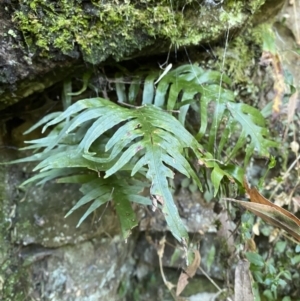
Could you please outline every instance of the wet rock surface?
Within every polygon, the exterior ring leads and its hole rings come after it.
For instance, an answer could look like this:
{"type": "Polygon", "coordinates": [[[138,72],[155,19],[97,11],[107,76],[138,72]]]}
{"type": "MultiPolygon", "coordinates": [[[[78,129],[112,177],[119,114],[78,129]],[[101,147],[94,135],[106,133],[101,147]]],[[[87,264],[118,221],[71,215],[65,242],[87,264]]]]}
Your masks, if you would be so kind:
{"type": "Polygon", "coordinates": [[[20,243],[24,245],[35,244],[41,245],[52,248],[70,244],[76,244],[93,238],[102,234],[108,233],[112,236],[118,234],[119,228],[118,221],[115,215],[109,207],[99,222],[98,222],[104,208],[84,222],[80,227],[75,228],[84,211],[76,211],[67,218],[64,217],[67,213],[81,196],[77,186],[65,185],[59,185],[52,183],[41,187],[35,187],[24,197],[22,201],[18,206],[17,217],[15,225],[15,235],[13,239],[15,243],[20,243]]]}
{"type": "Polygon", "coordinates": [[[123,300],[118,295],[119,288],[122,283],[126,284],[129,280],[134,267],[134,262],[131,255],[135,241],[131,239],[125,244],[123,240],[119,235],[112,238],[108,237],[98,238],[73,245],[69,245],[54,249],[35,249],[31,255],[25,253],[25,248],[22,254],[26,257],[25,262],[37,255],[45,253],[45,257],[32,263],[29,274],[31,279],[30,295],[41,300],[84,300],[88,301],[93,300],[123,300]]]}
{"type": "MultiPolygon", "coordinates": [[[[7,183],[11,202],[14,210],[11,218],[9,243],[15,246],[14,250],[19,270],[23,270],[27,276],[27,286],[22,289],[32,298],[39,300],[116,300],[125,300],[125,293],[132,297],[132,282],[141,290],[140,286],[146,278],[153,273],[158,285],[153,291],[153,296],[157,296],[166,289],[160,279],[157,251],[154,243],[168,232],[163,218],[159,211],[154,213],[148,209],[142,208],[137,208],[141,217],[140,233],[137,237],[136,229],[126,243],[119,235],[119,225],[116,215],[110,206],[103,208],[90,217],[77,229],[76,226],[85,209],[76,211],[67,218],[63,217],[81,196],[76,185],[71,185],[48,183],[43,186],[30,186],[27,191],[20,191],[17,187],[24,178],[29,166],[11,166],[7,183]]],[[[176,195],[176,199],[191,236],[192,244],[200,246],[201,255],[208,253],[217,242],[217,231],[214,223],[218,218],[209,205],[205,206],[200,194],[191,194],[187,189],[180,189],[176,195]]],[[[184,264],[184,252],[178,260],[170,262],[174,251],[174,247],[167,247],[165,253],[163,264],[167,274],[172,275],[181,269],[184,264]]],[[[223,249],[218,247],[213,267],[209,267],[211,275],[217,279],[222,279],[223,265],[219,251],[223,249]]],[[[168,241],[171,245],[176,246],[176,242],[168,234],[168,241]]],[[[203,268],[207,269],[205,254],[202,261],[203,268]]],[[[154,298],[150,296],[148,300],[158,300],[154,298]]],[[[166,295],[170,294],[165,290],[166,295]]]]}

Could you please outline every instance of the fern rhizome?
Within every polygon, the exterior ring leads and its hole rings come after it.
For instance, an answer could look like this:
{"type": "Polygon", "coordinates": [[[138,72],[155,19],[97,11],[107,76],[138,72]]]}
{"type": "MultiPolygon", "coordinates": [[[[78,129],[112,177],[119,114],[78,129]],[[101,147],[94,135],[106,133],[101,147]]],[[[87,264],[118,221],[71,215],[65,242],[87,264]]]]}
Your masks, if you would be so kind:
{"type": "MultiPolygon", "coordinates": [[[[230,88],[230,79],[216,71],[206,70],[195,64],[181,66],[161,76],[159,70],[134,75],[138,79],[127,85],[120,80],[116,81],[116,91],[118,103],[99,97],[80,100],[71,105],[63,112],[50,113],[26,132],[30,132],[43,124],[43,133],[48,129],[47,137],[25,142],[31,144],[23,149],[31,149],[35,151],[33,155],[13,162],[39,161],[35,170],[40,172],[21,185],[26,185],[32,182],[40,184],[55,179],[60,183],[80,183],[83,196],[67,214],[90,202],[90,206],[80,220],[78,225],[90,214],[100,206],[108,202],[113,201],[125,240],[130,234],[131,230],[138,222],[130,203],[134,202],[143,205],[151,205],[153,209],[160,208],[172,233],[177,240],[186,245],[188,241],[188,235],[174,202],[169,183],[176,171],[191,178],[200,190],[210,181],[216,195],[226,181],[242,182],[244,169],[231,163],[233,158],[242,150],[245,155],[245,166],[253,153],[267,157],[271,147],[276,147],[276,143],[269,138],[264,118],[258,110],[248,105],[238,102],[230,88]],[[149,199],[140,194],[146,186],[150,187],[149,199]],[[221,131],[217,150],[214,142],[221,131]],[[234,133],[235,143],[229,138],[234,133]],[[138,104],[138,97],[142,93],[142,98],[138,104]],[[194,118],[189,118],[190,112],[194,118]]],[[[70,98],[70,88],[67,94],[65,98],[70,98]]]]}

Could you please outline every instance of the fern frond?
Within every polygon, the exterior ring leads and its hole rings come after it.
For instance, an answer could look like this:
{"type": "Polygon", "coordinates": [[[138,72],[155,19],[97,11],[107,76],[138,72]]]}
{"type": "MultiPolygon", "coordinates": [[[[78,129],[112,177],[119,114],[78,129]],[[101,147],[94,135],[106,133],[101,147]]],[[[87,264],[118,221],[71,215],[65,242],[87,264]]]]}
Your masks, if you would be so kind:
{"type": "Polygon", "coordinates": [[[249,143],[247,144],[246,153],[248,157],[252,154],[251,150],[253,149],[255,151],[261,156],[265,157],[269,157],[270,147],[278,147],[278,143],[273,140],[269,139],[269,131],[266,127],[265,119],[260,112],[260,111],[246,104],[240,103],[228,103],[227,107],[230,112],[233,119],[241,125],[242,132],[241,132],[240,136],[245,137],[250,137],[251,139],[249,143]]]}
{"type": "MultiPolygon", "coordinates": [[[[62,130],[58,133],[52,134],[46,138],[39,139],[33,142],[33,146],[44,148],[39,158],[40,162],[34,169],[40,171],[43,175],[33,178],[33,180],[43,180],[43,176],[48,179],[62,176],[58,169],[86,169],[95,171],[95,174],[101,171],[105,172],[105,179],[96,179],[95,182],[99,183],[109,177],[110,181],[123,170],[131,171],[132,178],[138,172],[145,175],[151,184],[150,193],[161,200],[161,207],[171,231],[176,238],[181,241],[188,239],[186,230],[181,220],[168,185],[168,178],[173,178],[174,173],[172,169],[179,171],[188,177],[192,177],[195,182],[201,188],[201,184],[196,174],[184,155],[184,150],[188,148],[192,149],[196,158],[203,161],[210,157],[205,155],[202,147],[195,139],[180,123],[176,118],[160,109],[152,106],[144,106],[133,110],[121,107],[105,99],[97,98],[79,101],[70,107],[59,116],[48,122],[44,127],[54,126],[62,130]],[[108,140],[103,136],[109,132],[109,129],[119,127],[108,140]],[[68,143],[70,135],[76,136],[74,143],[68,143]],[[82,127],[89,128],[82,132],[82,127]]],[[[99,205],[103,204],[104,200],[89,190],[86,196],[78,202],[77,206],[95,199],[90,208],[83,217],[84,218],[99,205]]],[[[103,194],[107,200],[108,190],[103,194]]],[[[119,206],[123,210],[124,203],[119,206]]],[[[133,199],[138,200],[139,196],[133,199]]],[[[120,187],[120,178],[118,182],[120,187]]]]}
{"type": "MultiPolygon", "coordinates": [[[[145,164],[148,169],[146,176],[151,182],[151,187],[150,191],[152,195],[159,196],[162,201],[162,208],[171,231],[175,237],[179,240],[183,238],[187,239],[187,234],[179,216],[168,186],[168,182],[167,178],[173,178],[173,172],[169,166],[183,173],[187,176],[192,176],[195,182],[201,187],[201,184],[197,176],[183,155],[183,149],[191,147],[198,157],[203,157],[199,150],[201,147],[190,133],[186,131],[174,117],[167,113],[153,106],[146,106],[133,110],[119,107],[104,115],[100,115],[95,121],[82,140],[78,147],[77,152],[84,154],[81,159],[76,157],[75,161],[80,162],[85,159],[90,160],[91,164],[113,160],[118,154],[122,152],[122,154],[112,167],[106,169],[105,178],[117,173],[121,169],[143,150],[142,155],[132,169],[132,176],[142,168],[145,164]],[[124,125],[118,129],[107,143],[106,150],[112,149],[111,156],[103,158],[91,155],[90,148],[94,141],[100,137],[104,132],[122,122],[128,121],[124,125]],[[130,146],[125,149],[128,144],[130,146]]],[[[39,166],[40,169],[44,164],[39,166]]]]}
{"type": "MultiPolygon", "coordinates": [[[[195,134],[196,139],[201,142],[207,151],[215,154],[217,160],[221,160],[226,155],[228,161],[236,155],[241,149],[245,150],[245,166],[251,155],[255,152],[259,155],[264,157],[268,156],[271,147],[277,147],[278,145],[270,139],[264,118],[258,110],[245,104],[236,103],[234,93],[225,86],[231,83],[229,78],[216,71],[206,70],[196,65],[183,65],[169,72],[161,79],[155,88],[155,81],[159,76],[159,72],[151,71],[145,81],[144,86],[142,103],[151,103],[159,107],[163,107],[170,111],[179,108],[178,120],[184,125],[187,121],[187,114],[190,107],[199,112],[199,126],[195,134]],[[230,145],[232,135],[236,141],[233,149],[230,145]],[[206,134],[209,137],[207,142],[204,138],[206,134]],[[251,138],[251,143],[246,143],[249,137],[251,138]],[[221,141],[217,144],[218,138],[219,136],[221,141]],[[195,99],[199,98],[199,105],[195,99]]],[[[126,91],[124,84],[123,93],[126,91]]]]}
{"type": "Polygon", "coordinates": [[[150,199],[139,195],[147,185],[140,181],[128,178],[128,180],[121,179],[117,176],[113,176],[108,179],[99,178],[96,174],[84,175],[76,175],[76,174],[69,177],[65,177],[58,180],[59,183],[83,183],[80,190],[83,194],[83,196],[76,204],[66,215],[66,217],[79,208],[91,202],[92,202],[90,206],[78,222],[77,227],[93,212],[102,205],[110,201],[114,202],[117,214],[120,222],[122,233],[124,238],[127,239],[130,234],[132,229],[137,225],[137,219],[130,203],[134,202],[145,205],[150,205],[151,203],[150,199]]]}

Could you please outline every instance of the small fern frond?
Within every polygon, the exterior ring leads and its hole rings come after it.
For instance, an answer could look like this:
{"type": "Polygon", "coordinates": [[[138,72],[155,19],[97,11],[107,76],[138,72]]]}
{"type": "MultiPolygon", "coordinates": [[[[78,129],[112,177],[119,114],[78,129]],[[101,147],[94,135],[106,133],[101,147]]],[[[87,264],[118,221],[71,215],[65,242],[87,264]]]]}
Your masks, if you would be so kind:
{"type": "Polygon", "coordinates": [[[65,218],[81,207],[89,203],[92,203],[79,221],[77,227],[93,212],[102,205],[110,201],[114,202],[117,214],[120,222],[122,233],[124,238],[127,239],[131,232],[131,229],[137,226],[137,219],[130,203],[134,202],[145,205],[150,205],[151,203],[150,199],[139,195],[147,185],[140,181],[131,179],[126,176],[127,180],[121,179],[117,176],[113,176],[108,179],[99,178],[94,174],[86,174],[84,175],[76,174],[71,176],[58,179],[58,183],[82,183],[80,190],[82,192],[83,196],[76,204],[66,215],[65,218]]]}
{"type": "MultiPolygon", "coordinates": [[[[248,159],[252,154],[253,150],[259,155],[265,157],[269,157],[270,148],[274,148],[278,147],[278,143],[273,140],[269,139],[269,131],[266,127],[265,119],[260,112],[260,111],[246,104],[240,103],[228,103],[227,108],[230,112],[232,121],[230,120],[229,122],[235,122],[240,124],[242,131],[240,134],[240,137],[250,137],[250,141],[247,145],[246,150],[246,155],[248,159]]],[[[242,142],[240,146],[242,148],[242,142]]]]}

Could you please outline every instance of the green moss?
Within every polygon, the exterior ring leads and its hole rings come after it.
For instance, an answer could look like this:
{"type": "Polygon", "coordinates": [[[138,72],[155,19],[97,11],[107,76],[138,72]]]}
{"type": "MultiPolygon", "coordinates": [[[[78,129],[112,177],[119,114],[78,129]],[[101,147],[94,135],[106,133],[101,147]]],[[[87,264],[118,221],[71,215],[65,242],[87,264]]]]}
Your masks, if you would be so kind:
{"type": "Polygon", "coordinates": [[[90,3],[77,0],[63,0],[59,2],[36,0],[33,1],[23,1],[23,5],[14,15],[14,21],[18,23],[28,47],[34,52],[38,49],[41,56],[49,56],[49,53],[59,50],[67,55],[74,56],[78,55],[78,49],[82,54],[86,62],[96,64],[110,57],[119,60],[127,57],[146,46],[154,44],[157,39],[164,41],[167,47],[171,44],[187,46],[218,39],[224,31],[224,20],[229,26],[240,27],[248,15],[242,12],[246,5],[244,1],[239,1],[234,5],[229,5],[226,9],[216,8],[200,5],[198,1],[180,1],[172,2],[164,0],[158,1],[145,0],[141,1],[94,1],[90,3]],[[219,23],[220,17],[223,21],[219,23]]]}
{"type": "Polygon", "coordinates": [[[49,50],[58,49],[67,54],[74,50],[74,45],[78,45],[86,61],[93,63],[97,63],[104,60],[110,55],[117,59],[128,55],[132,50],[146,46],[149,42],[144,36],[149,36],[154,39],[158,34],[163,37],[168,36],[172,42],[177,39],[180,28],[177,24],[181,24],[182,14],[178,13],[173,13],[168,6],[153,6],[143,10],[135,8],[132,4],[125,2],[118,5],[109,3],[105,4],[90,5],[85,7],[77,1],[61,1],[55,5],[48,1],[34,1],[15,13],[14,20],[18,22],[28,46],[34,49],[35,45],[42,49],[42,54],[47,54],[49,50]]]}
{"type": "Polygon", "coordinates": [[[257,0],[255,1],[250,1],[249,3],[249,7],[253,13],[254,12],[258,10],[256,9],[259,9],[265,2],[265,0],[257,0]]]}
{"type": "MultiPolygon", "coordinates": [[[[19,266],[19,259],[16,255],[16,250],[13,249],[13,246],[10,242],[10,236],[12,229],[11,221],[12,217],[10,216],[12,209],[9,205],[9,197],[7,194],[7,188],[5,187],[7,184],[7,167],[0,164],[0,299],[8,301],[21,301],[25,300],[27,291],[27,284],[25,279],[28,279],[26,270],[19,266]]],[[[9,159],[5,156],[1,154],[0,159],[1,162],[5,162],[9,159]]]]}
{"type": "Polygon", "coordinates": [[[240,36],[233,41],[229,50],[226,55],[226,61],[227,71],[229,75],[233,80],[233,82],[237,84],[240,83],[245,84],[250,82],[249,76],[250,76],[249,68],[253,67],[254,61],[255,55],[256,57],[254,45],[249,45],[249,41],[245,40],[245,37],[240,36]]]}
{"type": "Polygon", "coordinates": [[[244,30],[243,34],[231,41],[230,45],[224,51],[224,47],[219,47],[215,49],[216,54],[219,59],[219,64],[223,64],[222,63],[223,56],[225,51],[225,66],[226,74],[231,77],[234,84],[240,84],[247,85],[251,84],[252,80],[253,69],[257,66],[259,57],[260,57],[262,51],[263,39],[262,34],[265,27],[270,25],[263,24],[256,27],[248,26],[248,28],[244,30]]]}
{"type": "Polygon", "coordinates": [[[9,259],[1,266],[0,271],[0,275],[5,279],[3,285],[3,289],[0,294],[1,300],[10,301],[21,301],[26,300],[26,297],[28,289],[28,285],[26,280],[24,279],[28,279],[28,276],[26,270],[20,266],[14,264],[13,260],[9,259]]]}

